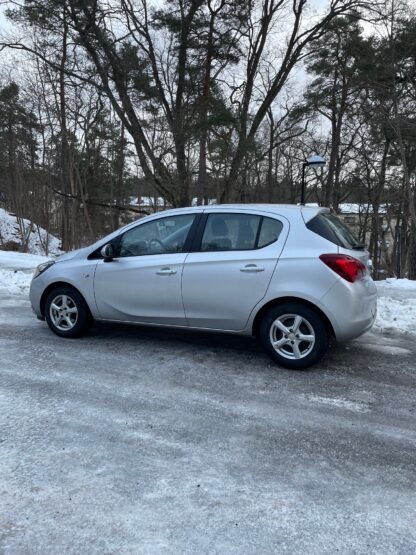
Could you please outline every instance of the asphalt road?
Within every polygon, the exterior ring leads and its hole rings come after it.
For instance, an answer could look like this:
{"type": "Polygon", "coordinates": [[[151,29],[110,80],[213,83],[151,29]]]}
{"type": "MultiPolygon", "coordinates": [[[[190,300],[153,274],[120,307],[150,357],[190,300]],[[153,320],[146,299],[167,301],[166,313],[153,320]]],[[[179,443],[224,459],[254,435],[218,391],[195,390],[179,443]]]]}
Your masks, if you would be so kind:
{"type": "Polygon", "coordinates": [[[416,553],[416,344],[409,338],[368,334],[346,346],[334,346],[323,362],[308,372],[292,372],[274,366],[253,340],[230,336],[105,325],[96,326],[87,337],[79,340],[62,340],[33,318],[28,307],[4,298],[0,310],[0,553],[7,555],[34,554],[45,555],[204,554],[237,555],[266,554],[412,554],[416,553]]]}

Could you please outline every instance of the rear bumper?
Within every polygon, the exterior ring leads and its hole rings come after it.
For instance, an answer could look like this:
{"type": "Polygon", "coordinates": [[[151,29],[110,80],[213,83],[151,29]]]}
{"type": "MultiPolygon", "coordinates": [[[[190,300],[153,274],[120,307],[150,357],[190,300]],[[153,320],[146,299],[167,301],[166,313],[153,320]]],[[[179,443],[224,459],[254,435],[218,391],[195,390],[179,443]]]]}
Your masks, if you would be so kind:
{"type": "Polygon", "coordinates": [[[361,335],[373,327],[377,312],[377,290],[373,281],[369,277],[354,283],[350,283],[341,278],[336,283],[321,300],[324,310],[330,318],[335,334],[337,340],[342,342],[351,340],[361,335]]]}

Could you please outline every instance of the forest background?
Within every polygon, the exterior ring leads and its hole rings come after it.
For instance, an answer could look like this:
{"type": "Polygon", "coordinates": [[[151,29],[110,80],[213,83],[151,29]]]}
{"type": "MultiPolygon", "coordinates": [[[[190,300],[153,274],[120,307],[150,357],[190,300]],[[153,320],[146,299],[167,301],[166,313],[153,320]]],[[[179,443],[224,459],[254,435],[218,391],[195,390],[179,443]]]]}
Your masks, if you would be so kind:
{"type": "Polygon", "coordinates": [[[326,158],[325,168],[307,171],[306,201],[339,210],[347,202],[359,207],[358,235],[367,244],[376,267],[382,264],[385,275],[404,275],[416,280],[416,6],[409,0],[333,0],[329,2],[301,0],[26,0],[2,2],[0,49],[0,207],[40,225],[62,240],[62,250],[77,248],[152,210],[213,202],[252,202],[297,203],[300,199],[303,164],[312,153],[326,158]]]}

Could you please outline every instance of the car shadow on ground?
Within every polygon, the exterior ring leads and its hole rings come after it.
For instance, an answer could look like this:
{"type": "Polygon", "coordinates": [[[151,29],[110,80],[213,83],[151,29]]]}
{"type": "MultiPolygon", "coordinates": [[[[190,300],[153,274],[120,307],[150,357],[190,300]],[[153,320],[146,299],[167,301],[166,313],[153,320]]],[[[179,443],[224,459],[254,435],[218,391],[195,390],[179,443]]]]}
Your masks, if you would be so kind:
{"type": "MultiPolygon", "coordinates": [[[[282,371],[286,370],[276,365],[263,350],[259,342],[253,337],[222,333],[151,326],[96,322],[87,337],[93,340],[110,342],[122,349],[126,344],[130,345],[138,342],[152,350],[168,350],[172,356],[190,356],[194,358],[217,357],[218,363],[225,363],[231,356],[235,364],[239,358],[242,365],[250,364],[256,366],[275,367],[282,371]]],[[[341,373],[345,371],[348,373],[367,374],[370,368],[384,368],[392,372],[402,367],[408,368],[416,350],[413,342],[410,338],[394,334],[383,334],[376,332],[369,332],[357,339],[347,343],[341,343],[331,340],[329,351],[322,360],[308,370],[308,372],[320,372],[324,371],[341,373]]]]}
{"type": "MultiPolygon", "coordinates": [[[[254,337],[216,332],[141,325],[129,325],[118,323],[110,323],[96,322],[88,335],[90,339],[110,341],[117,345],[131,344],[137,342],[148,345],[150,349],[154,349],[156,345],[163,349],[169,347],[172,354],[183,354],[183,350],[195,349],[195,353],[212,355],[214,353],[223,357],[241,357],[241,362],[253,361],[270,366],[275,364],[264,351],[259,341],[254,337]]],[[[308,371],[324,367],[332,367],[337,364],[337,359],[341,359],[345,353],[347,347],[331,339],[329,351],[322,361],[308,371]]],[[[350,344],[348,347],[350,355],[359,346],[350,344]]]]}
{"type": "Polygon", "coordinates": [[[248,353],[261,353],[262,349],[256,338],[248,336],[215,332],[164,327],[140,325],[129,325],[118,323],[110,323],[96,322],[91,330],[89,336],[92,337],[125,340],[133,341],[138,340],[142,341],[157,342],[166,345],[166,342],[180,346],[197,346],[215,350],[228,349],[241,351],[242,350],[248,353]]]}

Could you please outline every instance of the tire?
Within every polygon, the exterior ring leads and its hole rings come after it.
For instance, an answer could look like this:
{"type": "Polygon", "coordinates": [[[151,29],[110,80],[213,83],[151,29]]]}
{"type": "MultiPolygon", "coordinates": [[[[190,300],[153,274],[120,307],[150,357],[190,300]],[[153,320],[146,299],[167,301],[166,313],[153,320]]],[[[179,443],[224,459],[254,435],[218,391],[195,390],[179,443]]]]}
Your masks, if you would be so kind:
{"type": "Polygon", "coordinates": [[[329,344],[329,333],[326,323],[323,318],[318,312],[308,306],[301,303],[288,302],[272,308],[265,314],[259,328],[259,338],[265,350],[276,363],[287,368],[297,370],[304,370],[317,363],[327,352],[329,344]]]}
{"type": "Polygon", "coordinates": [[[53,332],[60,337],[75,338],[83,335],[92,324],[93,319],[86,303],[81,294],[76,290],[69,286],[66,287],[62,286],[54,289],[50,292],[46,300],[45,309],[45,317],[48,325],[53,332]]]}

